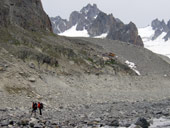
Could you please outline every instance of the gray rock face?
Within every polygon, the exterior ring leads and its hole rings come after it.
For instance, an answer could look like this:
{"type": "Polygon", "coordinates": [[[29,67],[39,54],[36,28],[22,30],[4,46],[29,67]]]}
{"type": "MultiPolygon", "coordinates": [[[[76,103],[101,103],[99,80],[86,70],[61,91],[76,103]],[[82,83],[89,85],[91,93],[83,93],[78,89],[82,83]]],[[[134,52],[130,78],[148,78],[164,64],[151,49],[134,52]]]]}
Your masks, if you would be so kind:
{"type": "Polygon", "coordinates": [[[170,37],[170,31],[169,31],[164,38],[166,42],[167,40],[168,42],[168,40],[170,37]]]}
{"type": "MultiPolygon", "coordinates": [[[[10,22],[10,20],[8,16],[9,12],[9,8],[5,6],[0,6],[0,25],[3,26],[7,26],[10,22]]],[[[3,5],[4,1],[0,1],[3,5]]]]}
{"type": "Polygon", "coordinates": [[[167,25],[170,30],[170,19],[167,24],[167,25]]]}
{"type": "Polygon", "coordinates": [[[1,0],[0,3],[0,25],[3,26],[9,26],[10,24],[22,27],[25,29],[30,29],[28,30],[34,31],[45,30],[52,31],[52,29],[49,17],[47,15],[43,10],[41,1],[39,0],[26,0],[22,1],[14,0],[1,0]],[[22,13],[19,11],[24,10],[22,13]]]}
{"type": "Polygon", "coordinates": [[[138,36],[138,31],[136,25],[133,23],[131,22],[127,25],[125,25],[120,23],[115,26],[112,26],[112,27],[107,36],[107,38],[115,40],[118,40],[131,43],[135,45],[142,46],[144,46],[142,40],[140,36],[138,36]]]}
{"type": "Polygon", "coordinates": [[[68,25],[67,27],[68,23],[68,21],[63,19],[59,16],[58,16],[54,18],[51,18],[52,28],[53,26],[53,32],[56,33],[61,33],[68,29],[68,25]],[[56,24],[57,24],[57,25],[56,26],[56,24]]]}
{"type": "Polygon", "coordinates": [[[158,30],[168,31],[168,28],[164,21],[165,20],[160,21],[157,19],[156,19],[152,21],[151,25],[154,30],[160,29],[158,30]]]}
{"type": "Polygon", "coordinates": [[[164,32],[167,33],[164,37],[163,39],[166,41],[170,38],[170,21],[168,21],[167,25],[164,20],[160,21],[157,19],[156,19],[152,21],[151,25],[152,27],[155,31],[155,33],[152,39],[153,40],[154,40],[164,32]]]}
{"type": "Polygon", "coordinates": [[[61,19],[60,17],[52,18],[51,19],[53,25],[53,29],[54,33],[58,34],[63,32],[67,30],[76,25],[76,30],[81,31],[85,29],[86,29],[90,37],[100,36],[102,34],[107,33],[108,35],[106,38],[123,41],[125,42],[129,42],[136,45],[143,46],[143,44],[142,39],[138,35],[138,31],[135,25],[136,24],[131,23],[127,25],[126,25],[120,20],[116,18],[114,18],[112,14],[107,15],[107,14],[103,12],[98,9],[96,4],[90,5],[89,3],[87,6],[82,8],[80,11],[81,12],[76,11],[72,12],[70,16],[69,21],[61,19]]]}
{"type": "Polygon", "coordinates": [[[62,19],[58,16],[54,18],[51,18],[52,23],[53,25],[53,29],[54,33],[59,34],[57,33],[61,33],[67,30],[68,29],[69,29],[73,26],[77,24],[77,28],[75,29],[80,30],[87,29],[88,27],[91,23],[97,16],[101,11],[98,9],[96,4],[90,5],[92,4],[88,4],[85,8],[84,6],[80,11],[81,12],[75,11],[73,11],[70,16],[69,19],[69,21],[62,19]]]}
{"type": "Polygon", "coordinates": [[[154,37],[153,35],[152,40],[154,40],[162,34],[162,31],[160,29],[156,29],[158,30],[155,30],[154,37]]]}
{"type": "Polygon", "coordinates": [[[108,15],[102,12],[101,11],[97,17],[89,27],[88,31],[89,35],[93,37],[94,36],[98,36],[102,34],[102,33],[106,33],[109,32],[111,27],[116,25],[116,21],[115,18],[111,15],[113,14],[109,15],[108,15]]]}

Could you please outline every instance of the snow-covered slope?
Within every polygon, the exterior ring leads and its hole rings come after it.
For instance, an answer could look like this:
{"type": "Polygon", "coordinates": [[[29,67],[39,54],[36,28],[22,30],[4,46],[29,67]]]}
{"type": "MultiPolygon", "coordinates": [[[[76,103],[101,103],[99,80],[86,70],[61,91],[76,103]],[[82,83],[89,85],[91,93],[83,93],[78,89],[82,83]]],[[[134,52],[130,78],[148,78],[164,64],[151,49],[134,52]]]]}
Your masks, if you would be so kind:
{"type": "Polygon", "coordinates": [[[63,36],[74,37],[89,37],[89,35],[87,31],[88,30],[83,29],[85,30],[81,31],[76,30],[77,26],[78,25],[76,25],[72,27],[68,30],[64,32],[59,34],[59,35],[63,36]]]}
{"type": "Polygon", "coordinates": [[[170,40],[166,41],[163,39],[167,33],[164,32],[154,40],[152,40],[152,36],[153,37],[155,32],[152,28],[151,26],[148,26],[144,28],[139,28],[138,31],[140,36],[141,36],[144,43],[144,47],[154,52],[155,53],[161,54],[169,57],[170,59],[170,40]]]}
{"type": "MultiPolygon", "coordinates": [[[[74,26],[62,33],[58,34],[58,35],[62,36],[73,37],[90,37],[90,35],[89,35],[87,30],[85,29],[81,31],[77,30],[76,31],[77,25],[76,25],[74,26]]],[[[98,36],[92,37],[95,38],[106,38],[106,37],[108,33],[104,33],[98,36]]]]}

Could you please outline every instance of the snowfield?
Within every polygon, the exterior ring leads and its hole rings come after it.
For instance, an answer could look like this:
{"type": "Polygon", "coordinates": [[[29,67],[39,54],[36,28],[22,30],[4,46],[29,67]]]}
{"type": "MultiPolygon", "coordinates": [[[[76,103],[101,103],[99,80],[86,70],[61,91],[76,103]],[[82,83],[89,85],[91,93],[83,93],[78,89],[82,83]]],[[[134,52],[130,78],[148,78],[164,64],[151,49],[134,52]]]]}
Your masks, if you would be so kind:
{"type": "MultiPolygon", "coordinates": [[[[65,32],[58,34],[62,36],[73,37],[90,37],[90,36],[85,28],[83,31],[80,31],[76,30],[77,25],[74,26],[70,28],[70,29],[65,31],[65,32]]],[[[104,33],[98,36],[92,38],[102,38],[103,39],[104,37],[105,39],[108,33],[104,33]]]]}
{"type": "Polygon", "coordinates": [[[157,39],[153,40],[152,41],[153,34],[154,36],[154,31],[151,26],[149,26],[145,28],[139,28],[138,31],[140,36],[141,36],[144,43],[144,47],[150,50],[155,53],[164,55],[169,57],[170,59],[170,40],[166,41],[162,38],[167,34],[165,32],[160,35],[157,39]]]}
{"type": "Polygon", "coordinates": [[[87,30],[84,29],[83,31],[77,31],[76,29],[77,25],[76,25],[72,27],[68,30],[58,35],[64,36],[73,37],[89,37],[89,35],[87,31],[87,30]]]}

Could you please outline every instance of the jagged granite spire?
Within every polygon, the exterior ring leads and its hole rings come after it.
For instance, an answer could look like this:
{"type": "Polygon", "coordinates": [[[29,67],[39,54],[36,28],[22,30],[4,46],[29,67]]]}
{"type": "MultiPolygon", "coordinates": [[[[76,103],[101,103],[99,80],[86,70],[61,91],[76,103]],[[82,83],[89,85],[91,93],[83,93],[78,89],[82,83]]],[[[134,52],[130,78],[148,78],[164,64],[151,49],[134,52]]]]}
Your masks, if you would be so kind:
{"type": "Polygon", "coordinates": [[[69,21],[66,20],[61,18],[61,19],[57,17],[55,17],[51,18],[52,23],[53,25],[53,29],[54,33],[58,34],[63,32],[75,25],[77,25],[77,28],[75,29],[80,30],[87,29],[88,27],[91,23],[97,16],[101,11],[98,8],[96,4],[90,5],[92,4],[88,4],[88,5],[84,7],[79,11],[74,11],[70,14],[69,21]]]}
{"type": "Polygon", "coordinates": [[[164,20],[161,21],[157,19],[156,19],[152,21],[151,26],[154,31],[155,29],[154,37],[153,35],[152,40],[154,40],[158,38],[163,32],[168,33],[163,37],[166,42],[170,37],[170,21],[168,21],[167,25],[164,20]]]}

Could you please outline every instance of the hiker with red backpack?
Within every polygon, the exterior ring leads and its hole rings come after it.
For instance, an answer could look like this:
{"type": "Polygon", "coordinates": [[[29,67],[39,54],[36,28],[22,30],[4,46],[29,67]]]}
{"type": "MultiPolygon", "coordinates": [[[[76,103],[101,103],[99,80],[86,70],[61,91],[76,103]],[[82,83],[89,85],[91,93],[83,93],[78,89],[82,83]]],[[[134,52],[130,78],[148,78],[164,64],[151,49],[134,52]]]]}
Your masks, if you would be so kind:
{"type": "Polygon", "coordinates": [[[42,115],[43,103],[38,102],[38,107],[40,114],[41,115],[42,115]]]}
{"type": "Polygon", "coordinates": [[[35,117],[36,116],[37,104],[38,103],[34,102],[32,104],[32,110],[31,117],[34,112],[35,117]]]}

